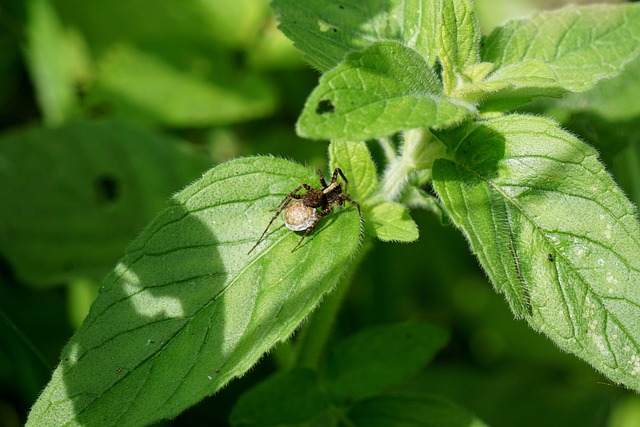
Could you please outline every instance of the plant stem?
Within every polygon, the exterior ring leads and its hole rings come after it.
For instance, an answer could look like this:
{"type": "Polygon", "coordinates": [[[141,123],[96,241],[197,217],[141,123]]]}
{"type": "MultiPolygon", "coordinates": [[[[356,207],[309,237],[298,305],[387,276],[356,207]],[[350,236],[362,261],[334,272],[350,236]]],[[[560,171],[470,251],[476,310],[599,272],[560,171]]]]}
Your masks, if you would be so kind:
{"type": "Polygon", "coordinates": [[[373,246],[369,240],[365,240],[360,251],[350,266],[346,274],[339,283],[336,289],[326,297],[318,308],[311,316],[309,320],[302,330],[299,338],[297,355],[293,361],[293,366],[317,369],[321,359],[327,342],[336,319],[337,314],[348,291],[354,275],[361,261],[373,246]]]}
{"type": "Polygon", "coordinates": [[[396,157],[388,166],[385,172],[380,188],[380,194],[386,201],[397,201],[409,180],[412,173],[418,170],[431,168],[435,159],[445,155],[445,146],[427,129],[418,128],[404,132],[404,138],[401,155],[396,157]]]}
{"type": "Polygon", "coordinates": [[[396,157],[396,150],[392,142],[390,137],[383,137],[377,139],[385,155],[387,162],[392,162],[396,157]]]}

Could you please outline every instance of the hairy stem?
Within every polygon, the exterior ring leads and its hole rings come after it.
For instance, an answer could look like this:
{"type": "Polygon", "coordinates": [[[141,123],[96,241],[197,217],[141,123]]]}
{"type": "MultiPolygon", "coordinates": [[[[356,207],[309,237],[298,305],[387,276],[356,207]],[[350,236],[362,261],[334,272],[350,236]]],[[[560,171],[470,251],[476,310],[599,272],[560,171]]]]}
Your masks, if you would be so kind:
{"type": "Polygon", "coordinates": [[[417,171],[431,168],[435,159],[445,155],[445,146],[427,129],[413,129],[405,132],[400,156],[396,156],[386,169],[380,188],[380,194],[386,201],[397,201],[405,187],[409,181],[411,174],[417,171]]]}

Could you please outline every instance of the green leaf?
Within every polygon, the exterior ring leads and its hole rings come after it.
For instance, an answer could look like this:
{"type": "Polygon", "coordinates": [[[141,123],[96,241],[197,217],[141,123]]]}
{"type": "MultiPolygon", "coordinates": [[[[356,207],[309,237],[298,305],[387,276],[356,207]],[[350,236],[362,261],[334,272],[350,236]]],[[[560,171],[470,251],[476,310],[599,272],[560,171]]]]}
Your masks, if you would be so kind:
{"type": "Polygon", "coordinates": [[[302,52],[309,63],[320,70],[325,71],[338,65],[348,53],[365,48],[376,42],[386,40],[395,40],[407,47],[415,49],[423,58],[430,69],[436,64],[436,42],[432,35],[436,33],[437,15],[437,0],[378,0],[363,2],[359,0],[309,0],[302,2],[295,0],[274,0],[272,4],[281,23],[280,28],[295,44],[302,52]]]}
{"type": "Polygon", "coordinates": [[[113,266],[129,243],[164,206],[170,195],[200,176],[212,164],[208,159],[193,152],[183,143],[116,121],[79,122],[69,123],[56,129],[33,128],[6,134],[0,140],[0,201],[0,251],[21,279],[34,284],[57,284],[83,276],[100,280],[113,266]]]}
{"type": "Polygon", "coordinates": [[[444,330],[426,323],[406,323],[373,327],[352,336],[333,348],[327,359],[325,383],[332,397],[338,401],[350,401],[374,394],[389,386],[402,382],[421,370],[447,342],[449,336],[444,330]]]}
{"type": "Polygon", "coordinates": [[[460,85],[465,83],[469,78],[465,76],[467,70],[479,62],[480,31],[472,2],[468,0],[440,1],[440,16],[437,35],[438,45],[438,54],[443,70],[442,74],[446,94],[450,92],[460,85]]]}
{"type": "Polygon", "coordinates": [[[536,96],[557,96],[566,91],[580,92],[590,89],[600,80],[617,76],[626,65],[640,55],[640,5],[615,5],[571,6],[555,11],[537,13],[528,18],[511,21],[493,31],[484,41],[481,55],[483,60],[494,63],[497,70],[476,88],[489,92],[504,89],[488,97],[489,106],[494,101],[500,105],[501,98],[508,96],[524,102],[536,96]]]}
{"type": "Polygon", "coordinates": [[[372,159],[366,143],[362,142],[338,141],[332,141],[329,147],[330,165],[331,170],[339,166],[349,180],[348,192],[354,200],[360,203],[373,196],[377,189],[378,184],[376,167],[372,159]]]}
{"type": "Polygon", "coordinates": [[[451,402],[437,397],[417,395],[413,396],[405,395],[396,395],[392,396],[379,396],[357,403],[348,416],[353,425],[365,427],[386,427],[391,425],[397,427],[412,427],[416,426],[429,427],[486,427],[484,423],[466,410],[451,402]]]}
{"type": "Polygon", "coordinates": [[[247,253],[265,228],[279,202],[300,183],[317,180],[313,172],[297,164],[276,158],[258,157],[234,160],[211,169],[204,177],[173,197],[173,201],[130,246],[125,256],[105,280],[87,318],[66,347],[50,382],[31,410],[28,425],[140,425],[175,416],[204,397],[213,394],[232,379],[245,373],[274,344],[289,337],[327,292],[334,288],[360,245],[360,229],[357,211],[352,207],[337,209],[322,221],[298,249],[291,253],[301,236],[286,229],[278,218],[264,241],[251,254],[247,253]]]}
{"type": "Polygon", "coordinates": [[[399,203],[391,202],[382,202],[374,205],[368,209],[369,215],[365,224],[367,232],[373,236],[383,241],[410,242],[417,240],[419,236],[418,227],[409,214],[408,209],[399,203]]]}
{"type": "Polygon", "coordinates": [[[526,319],[533,328],[546,334],[561,348],[583,358],[614,381],[640,391],[640,298],[637,285],[640,281],[640,227],[636,219],[636,211],[599,162],[597,152],[547,118],[512,115],[471,125],[443,137],[449,139],[449,146],[455,146],[452,160],[438,159],[433,168],[434,186],[452,220],[467,236],[475,253],[499,292],[504,293],[515,314],[526,319]]]}
{"type": "Polygon", "coordinates": [[[327,397],[320,388],[316,372],[308,369],[299,368],[294,370],[275,374],[246,392],[239,398],[230,415],[230,424],[236,426],[266,426],[299,423],[311,420],[330,406],[327,397]]]}
{"type": "Polygon", "coordinates": [[[46,123],[52,125],[59,124],[68,119],[76,104],[74,78],[71,58],[73,46],[72,41],[65,32],[55,11],[48,0],[29,0],[27,4],[28,22],[26,28],[27,44],[25,50],[27,62],[33,83],[36,90],[36,97],[46,123]]]}
{"type": "Polygon", "coordinates": [[[100,106],[105,103],[120,115],[145,121],[172,126],[204,126],[226,124],[262,117],[273,112],[276,103],[274,90],[266,81],[256,75],[236,72],[232,77],[200,75],[193,70],[177,66],[164,59],[130,46],[118,45],[106,54],[102,59],[98,81],[90,99],[92,105],[100,106]]]}
{"type": "Polygon", "coordinates": [[[460,121],[474,113],[469,107],[441,96],[441,89],[437,78],[422,57],[415,51],[396,42],[379,42],[362,51],[349,54],[342,63],[322,76],[319,85],[309,97],[297,125],[299,135],[312,138],[360,140],[389,135],[398,131],[420,127],[443,128],[460,121]]]}

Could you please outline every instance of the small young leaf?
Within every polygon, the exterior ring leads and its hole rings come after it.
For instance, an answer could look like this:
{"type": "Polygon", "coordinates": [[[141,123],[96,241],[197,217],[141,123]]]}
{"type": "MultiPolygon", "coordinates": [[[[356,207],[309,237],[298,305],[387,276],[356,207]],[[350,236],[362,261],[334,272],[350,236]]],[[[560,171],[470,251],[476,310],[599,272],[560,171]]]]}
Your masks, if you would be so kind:
{"type": "Polygon", "coordinates": [[[86,320],[71,339],[51,380],[31,410],[28,425],[142,425],[175,416],[204,397],[214,393],[232,379],[246,372],[274,344],[287,338],[318,303],[337,283],[360,245],[360,225],[355,207],[336,208],[292,254],[301,236],[286,229],[278,218],[264,240],[252,253],[248,253],[273,215],[273,210],[286,195],[303,182],[317,185],[314,172],[294,163],[276,158],[257,157],[234,160],[211,169],[204,177],[176,195],[171,206],[161,213],[129,248],[125,256],[105,280],[86,320]]]}
{"type": "Polygon", "coordinates": [[[640,5],[625,4],[619,5],[570,6],[559,10],[535,14],[528,18],[511,21],[495,30],[485,38],[481,54],[483,61],[493,62],[497,69],[483,84],[488,92],[510,87],[513,93],[506,95],[503,90],[494,94],[484,102],[500,101],[506,96],[521,98],[523,102],[538,96],[558,95],[565,91],[578,92],[588,90],[600,80],[618,75],[625,65],[640,55],[640,5]]]}
{"type": "Polygon", "coordinates": [[[446,94],[455,89],[458,85],[470,79],[466,76],[466,71],[476,64],[479,60],[480,31],[472,2],[468,0],[440,1],[440,16],[438,28],[438,56],[442,65],[445,90],[446,94]]]}
{"type": "Polygon", "coordinates": [[[546,118],[511,115],[466,126],[454,134],[441,136],[450,139],[449,146],[455,146],[453,161],[438,159],[433,168],[434,186],[453,222],[462,229],[498,291],[504,293],[515,314],[526,319],[533,328],[545,333],[560,347],[583,358],[614,381],[640,392],[640,296],[637,285],[640,281],[640,229],[634,208],[604,169],[594,150],[546,118]]]}
{"type": "Polygon", "coordinates": [[[312,138],[360,140],[390,135],[398,131],[420,127],[443,128],[460,121],[474,112],[469,107],[440,96],[441,89],[438,80],[423,58],[415,51],[396,42],[379,42],[362,51],[349,54],[342,63],[322,76],[319,85],[309,97],[297,125],[298,133],[303,136],[312,138]]]}
{"type": "Polygon", "coordinates": [[[235,426],[275,426],[285,424],[301,423],[306,421],[310,421],[329,406],[328,398],[320,388],[316,372],[308,369],[300,369],[278,373],[262,382],[246,392],[239,398],[230,415],[230,423],[235,426]]]}
{"type": "Polygon", "coordinates": [[[353,425],[365,427],[385,427],[389,426],[406,427],[416,426],[451,427],[486,427],[486,424],[463,408],[453,403],[443,399],[431,396],[409,395],[377,396],[357,403],[348,416],[353,425]]]}
{"type": "Polygon", "coordinates": [[[322,71],[332,68],[342,61],[346,54],[365,48],[377,41],[394,40],[414,49],[422,55],[429,68],[435,66],[436,56],[435,38],[430,35],[435,34],[437,18],[437,0],[397,0],[366,2],[359,0],[307,0],[303,2],[295,0],[274,0],[272,4],[281,22],[280,28],[304,54],[306,60],[312,65],[322,71]]]}
{"type": "Polygon", "coordinates": [[[116,121],[83,122],[75,121],[55,129],[35,128],[14,132],[0,138],[0,156],[4,165],[0,171],[0,251],[20,278],[30,283],[42,285],[57,284],[80,277],[91,277],[98,282],[113,267],[127,246],[165,205],[170,195],[199,177],[211,166],[210,160],[193,152],[177,141],[116,121]]]}
{"type": "Polygon", "coordinates": [[[358,399],[378,392],[389,386],[405,380],[423,368],[444,345],[448,339],[448,334],[440,328],[424,323],[408,323],[373,327],[349,338],[334,348],[328,356],[325,382],[333,398],[338,401],[358,399]]]}
{"type": "Polygon", "coordinates": [[[409,213],[406,207],[398,203],[392,202],[383,202],[374,205],[370,208],[368,221],[365,224],[367,232],[377,238],[383,241],[412,242],[418,239],[419,235],[418,228],[409,213]]]}
{"type": "Polygon", "coordinates": [[[376,168],[368,148],[365,142],[334,141],[329,145],[330,168],[332,170],[339,166],[349,180],[348,190],[347,193],[357,202],[362,203],[376,192],[378,184],[376,168]]]}

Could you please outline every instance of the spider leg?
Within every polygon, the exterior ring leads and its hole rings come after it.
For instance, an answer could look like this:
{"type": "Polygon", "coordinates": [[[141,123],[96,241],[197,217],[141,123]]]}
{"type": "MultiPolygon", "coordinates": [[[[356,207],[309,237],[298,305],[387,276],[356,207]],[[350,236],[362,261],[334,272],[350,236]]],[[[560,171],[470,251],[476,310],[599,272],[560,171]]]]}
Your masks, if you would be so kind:
{"type": "Polygon", "coordinates": [[[326,181],[321,170],[317,168],[316,173],[318,176],[323,189],[327,187],[328,186],[326,181]]]}
{"type": "Polygon", "coordinates": [[[280,214],[290,203],[294,199],[299,199],[303,197],[303,196],[297,194],[297,192],[304,188],[308,191],[311,188],[306,184],[301,184],[293,191],[286,196],[280,203],[277,208],[276,212],[269,222],[267,226],[258,240],[253,247],[249,250],[247,254],[251,253],[258,245],[263,239],[268,230],[272,224],[275,220],[280,214]]]}
{"type": "Polygon", "coordinates": [[[329,207],[327,208],[322,210],[322,212],[318,214],[316,219],[306,230],[304,234],[296,246],[293,248],[291,252],[294,252],[300,246],[302,242],[311,232],[315,227],[320,220],[329,213],[332,209],[333,208],[329,207]]]}
{"type": "Polygon", "coordinates": [[[342,205],[342,202],[347,201],[349,202],[357,208],[359,216],[362,217],[359,203],[351,199],[349,195],[347,194],[341,194],[340,193],[339,198],[342,205]]]}
{"type": "Polygon", "coordinates": [[[340,168],[335,168],[334,172],[333,173],[332,182],[338,181],[337,180],[338,173],[343,180],[344,182],[344,193],[347,193],[348,184],[348,180],[347,179],[340,168]]]}

